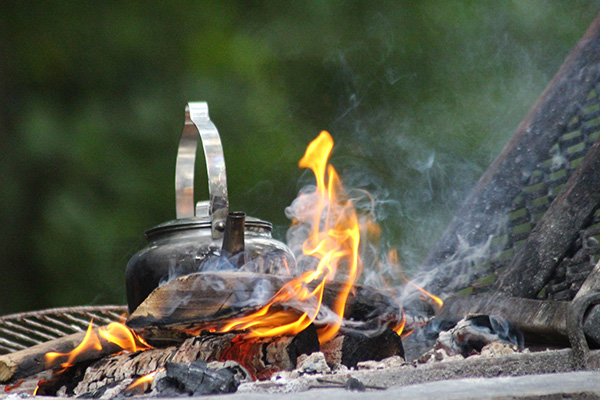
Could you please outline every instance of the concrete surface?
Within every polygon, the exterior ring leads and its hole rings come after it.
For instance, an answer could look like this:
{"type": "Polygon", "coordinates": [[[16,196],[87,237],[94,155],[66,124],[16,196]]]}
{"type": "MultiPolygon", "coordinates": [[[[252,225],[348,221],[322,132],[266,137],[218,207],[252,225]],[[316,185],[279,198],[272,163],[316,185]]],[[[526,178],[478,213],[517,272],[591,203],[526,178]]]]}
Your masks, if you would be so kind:
{"type": "Polygon", "coordinates": [[[209,396],[197,397],[198,400],[298,400],[329,400],[342,398],[347,399],[399,399],[403,400],[424,399],[449,400],[468,399],[494,399],[499,400],[536,398],[542,396],[546,398],[571,398],[600,399],[600,371],[585,371],[583,372],[574,372],[514,377],[482,378],[473,378],[442,381],[398,387],[393,387],[382,391],[352,392],[341,389],[314,389],[308,392],[272,394],[256,393],[240,393],[229,395],[209,396]]]}

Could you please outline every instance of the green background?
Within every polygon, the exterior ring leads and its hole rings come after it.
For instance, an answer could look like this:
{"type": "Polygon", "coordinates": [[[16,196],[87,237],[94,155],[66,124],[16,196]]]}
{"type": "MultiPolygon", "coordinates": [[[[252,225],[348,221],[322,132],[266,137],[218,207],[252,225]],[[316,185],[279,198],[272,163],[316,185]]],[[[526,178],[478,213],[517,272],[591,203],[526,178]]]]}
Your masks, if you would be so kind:
{"type": "MultiPolygon", "coordinates": [[[[173,188],[175,159],[186,101],[207,100],[212,119],[220,131],[226,157],[231,207],[275,223],[275,235],[283,240],[289,222],[283,211],[312,176],[296,166],[308,143],[323,129],[330,131],[336,143],[332,160],[346,186],[369,189],[378,202],[374,211],[384,233],[383,247],[398,247],[402,264],[414,272],[466,194],[501,149],[598,12],[600,1],[277,1],[119,2],[71,1],[3,2],[0,6],[0,291],[0,314],[64,305],[125,303],[124,268],[129,258],[144,245],[143,230],[175,217],[173,188]]],[[[208,198],[202,164],[197,173],[197,199],[208,198]]]]}

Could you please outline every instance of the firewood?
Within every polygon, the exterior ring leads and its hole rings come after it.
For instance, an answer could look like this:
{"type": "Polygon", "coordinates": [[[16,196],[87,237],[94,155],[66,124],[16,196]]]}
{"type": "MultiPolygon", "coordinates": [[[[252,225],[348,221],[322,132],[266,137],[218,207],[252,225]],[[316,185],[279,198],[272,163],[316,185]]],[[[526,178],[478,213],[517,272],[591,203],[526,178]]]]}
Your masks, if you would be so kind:
{"type": "MultiPolygon", "coordinates": [[[[80,344],[84,338],[86,332],[79,332],[30,347],[26,349],[0,356],[0,382],[4,383],[32,375],[48,369],[45,360],[45,354],[49,352],[67,353],[72,350],[80,344]]],[[[101,338],[102,350],[92,348],[76,357],[78,362],[97,359],[113,353],[119,351],[120,347],[101,338]]]]}
{"type": "Polygon", "coordinates": [[[320,350],[324,353],[327,363],[335,367],[341,365],[348,367],[356,367],[359,362],[364,361],[380,361],[386,358],[394,356],[399,356],[404,357],[404,351],[400,336],[389,328],[387,328],[378,333],[368,335],[364,333],[342,329],[332,340],[322,345],[320,350]]]}
{"type": "Polygon", "coordinates": [[[558,196],[553,202],[529,236],[526,242],[494,285],[494,289],[507,295],[517,297],[534,298],[549,280],[554,270],[568,251],[579,232],[589,220],[600,203],[600,138],[591,147],[578,168],[571,176],[558,196]]]}
{"type": "Polygon", "coordinates": [[[87,368],[81,381],[74,390],[75,396],[90,392],[102,386],[127,379],[137,378],[155,371],[163,367],[167,362],[190,363],[198,359],[207,360],[217,359],[224,347],[237,335],[233,334],[225,334],[223,335],[206,335],[201,337],[188,339],[180,346],[175,346],[159,349],[151,349],[140,352],[119,354],[103,358],[93,363],[87,368]]]}
{"type": "MultiPolygon", "coordinates": [[[[258,309],[267,304],[270,299],[286,282],[282,276],[237,272],[197,273],[174,279],[158,287],[148,297],[129,317],[127,325],[151,342],[176,342],[186,339],[176,332],[183,331],[200,331],[206,323],[211,324],[227,318],[242,316],[258,309]]],[[[391,319],[400,315],[400,307],[392,296],[367,286],[355,285],[347,300],[345,311],[345,318],[363,321],[374,319],[391,319]]],[[[323,299],[323,303],[331,308],[343,286],[340,282],[333,281],[326,284],[323,299]]]]}
{"type": "Polygon", "coordinates": [[[204,334],[197,337],[187,339],[181,345],[158,349],[152,349],[141,352],[119,354],[104,358],[95,362],[88,367],[82,379],[74,390],[75,395],[80,395],[91,392],[103,386],[129,379],[134,379],[162,368],[169,362],[183,364],[189,364],[197,360],[202,360],[207,362],[232,360],[237,362],[249,371],[252,377],[256,379],[265,379],[271,376],[274,372],[295,369],[297,357],[304,352],[318,351],[318,340],[315,332],[307,335],[301,339],[312,343],[298,344],[298,339],[303,333],[294,336],[289,336],[258,338],[249,338],[234,333],[220,334],[204,334]]]}

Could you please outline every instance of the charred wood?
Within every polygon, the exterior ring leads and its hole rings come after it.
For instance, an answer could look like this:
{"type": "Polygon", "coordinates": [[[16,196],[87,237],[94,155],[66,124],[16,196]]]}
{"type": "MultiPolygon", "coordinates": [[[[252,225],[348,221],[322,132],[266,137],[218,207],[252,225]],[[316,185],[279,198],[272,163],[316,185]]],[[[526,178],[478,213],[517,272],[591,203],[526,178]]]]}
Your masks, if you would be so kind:
{"type": "Polygon", "coordinates": [[[225,368],[215,370],[208,368],[207,363],[201,360],[197,360],[188,365],[177,363],[167,362],[165,366],[166,373],[164,377],[160,378],[156,384],[159,397],[196,396],[200,395],[232,393],[236,391],[240,383],[234,373],[225,368]]]}
{"type": "MultiPolygon", "coordinates": [[[[224,319],[242,316],[257,310],[267,304],[271,297],[285,285],[286,281],[282,276],[237,272],[197,273],[177,278],[155,289],[128,319],[127,324],[151,343],[180,342],[186,338],[182,332],[196,333],[214,326],[224,319]],[[257,295],[257,287],[261,287],[263,291],[257,295]]],[[[347,300],[344,314],[346,318],[361,321],[373,319],[389,321],[400,316],[400,307],[392,296],[367,286],[356,285],[347,300]]],[[[323,303],[331,308],[343,287],[342,283],[333,281],[326,285],[323,297],[323,303]]]]}
{"type": "MultiPolygon", "coordinates": [[[[45,356],[47,352],[51,352],[66,353],[72,350],[80,344],[85,336],[86,332],[79,332],[33,346],[29,348],[0,356],[0,382],[7,382],[14,381],[21,378],[36,374],[51,367],[46,364],[45,356]]],[[[108,342],[101,338],[102,349],[98,350],[94,348],[79,355],[75,361],[82,362],[90,360],[96,360],[120,350],[121,348],[113,343],[108,342]]]]}
{"type": "Polygon", "coordinates": [[[369,335],[359,332],[346,331],[342,330],[335,338],[321,346],[321,350],[324,354],[328,364],[334,366],[344,365],[348,367],[356,367],[359,362],[364,361],[380,361],[386,358],[394,356],[399,356],[404,357],[404,351],[400,336],[389,327],[382,332],[375,335],[369,335]]]}
{"type": "Polygon", "coordinates": [[[182,345],[159,349],[152,349],[141,352],[115,355],[99,360],[89,366],[74,392],[77,395],[93,392],[108,385],[125,380],[137,378],[163,368],[169,363],[188,365],[199,360],[208,362],[219,361],[236,361],[255,379],[268,379],[274,372],[295,369],[297,357],[305,351],[318,350],[318,340],[316,333],[304,332],[295,337],[289,336],[262,338],[249,338],[234,333],[220,334],[206,334],[186,340],[182,345]]]}

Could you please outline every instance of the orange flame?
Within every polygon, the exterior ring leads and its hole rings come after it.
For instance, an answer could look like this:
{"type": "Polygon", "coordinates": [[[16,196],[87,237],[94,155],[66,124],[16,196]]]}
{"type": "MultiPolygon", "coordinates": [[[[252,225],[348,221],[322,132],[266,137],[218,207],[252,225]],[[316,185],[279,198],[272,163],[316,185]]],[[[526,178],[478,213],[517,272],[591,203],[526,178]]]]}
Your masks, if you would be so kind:
{"type": "Polygon", "coordinates": [[[414,283],[413,281],[407,280],[407,283],[413,286],[427,297],[433,301],[439,308],[443,307],[443,300],[427,291],[414,283]]]}
{"type": "Polygon", "coordinates": [[[394,327],[391,329],[393,330],[397,333],[395,334],[401,335],[403,332],[406,324],[406,320],[405,315],[403,310],[401,308],[402,317],[401,321],[394,327]]]}
{"type": "Polygon", "coordinates": [[[424,294],[426,299],[429,299],[435,303],[439,308],[443,307],[443,300],[440,298],[427,291],[407,278],[402,271],[398,258],[397,251],[393,248],[388,254],[388,260],[392,265],[396,265],[398,268],[398,272],[401,278],[407,283],[415,288],[423,294],[424,294]]]}
{"type": "Polygon", "coordinates": [[[75,364],[78,358],[82,353],[92,351],[101,351],[103,347],[100,338],[104,339],[105,343],[112,343],[119,347],[114,353],[124,350],[132,352],[147,349],[151,347],[140,337],[123,324],[115,322],[111,323],[107,326],[93,329],[93,318],[88,327],[85,335],[81,343],[71,351],[67,353],[50,352],[46,353],[45,358],[47,368],[53,368],[59,365],[62,369],[61,372],[75,364]]]}
{"type": "Polygon", "coordinates": [[[309,168],[314,172],[317,184],[315,209],[305,222],[311,223],[312,231],[303,245],[303,253],[319,260],[317,267],[313,270],[307,271],[284,285],[274,296],[267,305],[254,313],[243,317],[233,319],[219,328],[217,332],[226,332],[234,330],[247,330],[250,336],[271,336],[296,334],[308,327],[317,317],[322,309],[323,294],[326,283],[334,279],[343,280],[342,288],[333,305],[334,319],[327,322],[326,326],[319,330],[319,339],[322,344],[333,338],[340,328],[344,315],[345,304],[351,289],[362,269],[362,265],[358,252],[360,237],[360,230],[355,210],[350,200],[346,199],[336,171],[327,162],[333,146],[333,138],[324,130],[308,147],[304,156],[299,163],[300,167],[309,168]],[[302,304],[303,313],[286,310],[286,304],[302,304]]]}
{"type": "Polygon", "coordinates": [[[155,378],[156,374],[164,370],[166,368],[161,368],[142,376],[127,386],[125,390],[126,393],[131,394],[135,393],[139,394],[143,394],[148,390],[149,386],[155,378]]]}

